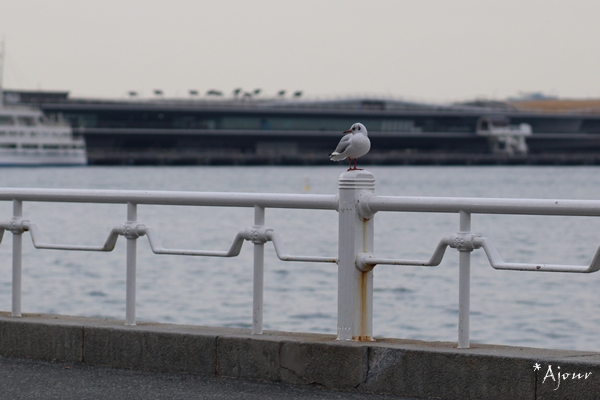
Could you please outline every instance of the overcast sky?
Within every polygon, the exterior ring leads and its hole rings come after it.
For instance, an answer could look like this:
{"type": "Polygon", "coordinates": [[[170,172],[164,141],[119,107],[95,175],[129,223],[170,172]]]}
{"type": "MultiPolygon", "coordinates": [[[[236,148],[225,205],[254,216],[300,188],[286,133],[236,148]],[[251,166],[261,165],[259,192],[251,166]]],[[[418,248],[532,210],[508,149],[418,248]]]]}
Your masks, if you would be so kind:
{"type": "Polygon", "coordinates": [[[249,92],[260,87],[265,95],[273,95],[281,89],[304,91],[306,98],[351,95],[383,95],[415,100],[443,102],[476,98],[501,99],[524,92],[538,92],[572,98],[600,97],[600,0],[315,0],[47,0],[0,0],[0,36],[5,39],[4,87],[14,89],[69,90],[72,96],[123,97],[132,89],[149,98],[154,89],[162,89],[167,97],[185,97],[191,88],[204,95],[210,89],[220,90],[229,95],[238,86],[249,92]]]}

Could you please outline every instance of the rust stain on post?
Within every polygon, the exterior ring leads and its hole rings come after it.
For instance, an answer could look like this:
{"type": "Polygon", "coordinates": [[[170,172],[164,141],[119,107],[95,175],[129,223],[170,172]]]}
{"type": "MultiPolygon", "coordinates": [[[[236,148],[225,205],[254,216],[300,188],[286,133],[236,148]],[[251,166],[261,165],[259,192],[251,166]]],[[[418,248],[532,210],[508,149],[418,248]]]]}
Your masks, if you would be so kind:
{"type": "MultiPolygon", "coordinates": [[[[370,272],[360,271],[360,303],[359,307],[360,319],[360,335],[351,337],[353,341],[372,341],[374,340],[368,335],[368,325],[369,321],[367,321],[368,307],[368,285],[369,277],[367,274],[370,272]]],[[[369,218],[362,218],[362,226],[363,230],[362,234],[363,244],[362,252],[368,252],[368,245],[367,243],[369,218]]]]}
{"type": "Polygon", "coordinates": [[[368,272],[361,272],[360,279],[360,336],[353,336],[351,340],[358,341],[374,341],[371,337],[367,335],[367,296],[368,272]]]}

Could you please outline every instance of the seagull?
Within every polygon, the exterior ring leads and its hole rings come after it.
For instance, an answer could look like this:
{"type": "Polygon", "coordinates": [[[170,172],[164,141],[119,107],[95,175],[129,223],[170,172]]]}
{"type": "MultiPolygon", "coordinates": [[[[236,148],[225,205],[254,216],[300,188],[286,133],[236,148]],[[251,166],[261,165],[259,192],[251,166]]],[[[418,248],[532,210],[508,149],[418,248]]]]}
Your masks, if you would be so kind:
{"type": "Polygon", "coordinates": [[[356,167],[357,158],[363,156],[369,152],[370,148],[370,141],[368,137],[368,133],[366,127],[360,123],[354,123],[349,130],[343,131],[346,135],[342,137],[334,152],[328,155],[331,161],[339,161],[348,158],[350,167],[347,171],[356,170],[361,170],[356,167]],[[354,167],[352,167],[352,160],[354,160],[354,167]]]}

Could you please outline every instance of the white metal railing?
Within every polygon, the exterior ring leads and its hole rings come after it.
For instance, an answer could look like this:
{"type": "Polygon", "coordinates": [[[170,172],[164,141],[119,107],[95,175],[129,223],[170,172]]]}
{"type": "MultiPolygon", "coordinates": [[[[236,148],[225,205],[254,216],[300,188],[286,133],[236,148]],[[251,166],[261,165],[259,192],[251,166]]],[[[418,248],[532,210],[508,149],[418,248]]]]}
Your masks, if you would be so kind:
{"type": "Polygon", "coordinates": [[[120,235],[126,238],[126,325],[135,325],[137,239],[146,236],[154,253],[193,256],[232,257],[238,256],[245,241],[252,241],[254,249],[253,312],[252,334],[261,334],[263,329],[264,244],[272,241],[278,258],[285,261],[338,263],[338,340],[372,340],[373,269],[378,264],[423,266],[432,267],[439,265],[448,247],[459,250],[459,297],[458,348],[469,348],[470,272],[470,257],[472,250],[483,249],[492,267],[507,270],[588,273],[600,270],[600,246],[590,265],[586,266],[504,262],[490,239],[474,234],[471,230],[471,214],[555,215],[570,216],[600,216],[600,201],[409,197],[376,196],[374,192],[375,178],[367,171],[347,171],[339,177],[339,195],[314,195],[135,191],[44,189],[0,189],[0,201],[13,201],[13,215],[11,219],[0,223],[0,242],[6,229],[13,235],[12,262],[12,316],[21,316],[22,235],[29,231],[34,246],[39,249],[82,251],[112,251],[120,235]],[[136,220],[138,204],[235,207],[254,207],[254,224],[239,231],[229,249],[224,251],[179,249],[168,249],[161,246],[158,236],[153,229],[136,220]],[[127,221],[112,229],[103,246],[88,246],[45,243],[37,225],[23,217],[23,202],[117,203],[127,205],[127,221]],[[445,213],[459,214],[459,232],[442,237],[429,260],[390,259],[377,257],[373,252],[374,220],[375,213],[383,211],[445,213]],[[265,208],[286,208],[336,210],[339,215],[338,257],[299,256],[287,254],[278,233],[265,225],[265,208]]]}

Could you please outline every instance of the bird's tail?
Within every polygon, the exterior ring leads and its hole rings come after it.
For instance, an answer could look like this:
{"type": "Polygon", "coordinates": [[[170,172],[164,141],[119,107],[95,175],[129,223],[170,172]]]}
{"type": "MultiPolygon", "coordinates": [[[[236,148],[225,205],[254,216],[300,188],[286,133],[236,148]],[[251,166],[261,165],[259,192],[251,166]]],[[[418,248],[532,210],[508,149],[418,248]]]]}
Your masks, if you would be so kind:
{"type": "Polygon", "coordinates": [[[341,154],[337,152],[332,152],[334,153],[329,154],[329,157],[331,161],[340,161],[345,159],[346,158],[345,156],[341,156],[341,154]]]}

